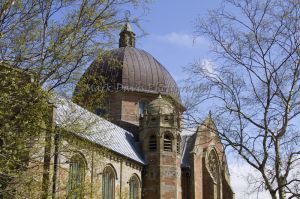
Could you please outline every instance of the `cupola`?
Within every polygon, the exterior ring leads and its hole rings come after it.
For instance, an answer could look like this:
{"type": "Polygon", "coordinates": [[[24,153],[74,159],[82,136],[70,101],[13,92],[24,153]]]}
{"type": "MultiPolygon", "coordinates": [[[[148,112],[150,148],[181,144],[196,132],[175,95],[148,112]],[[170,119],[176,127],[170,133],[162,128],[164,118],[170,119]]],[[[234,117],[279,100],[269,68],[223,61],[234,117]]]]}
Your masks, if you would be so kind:
{"type": "Polygon", "coordinates": [[[135,47],[135,33],[134,33],[130,24],[130,23],[127,22],[122,29],[119,35],[120,35],[119,41],[119,45],[120,49],[122,47],[135,47]]]}

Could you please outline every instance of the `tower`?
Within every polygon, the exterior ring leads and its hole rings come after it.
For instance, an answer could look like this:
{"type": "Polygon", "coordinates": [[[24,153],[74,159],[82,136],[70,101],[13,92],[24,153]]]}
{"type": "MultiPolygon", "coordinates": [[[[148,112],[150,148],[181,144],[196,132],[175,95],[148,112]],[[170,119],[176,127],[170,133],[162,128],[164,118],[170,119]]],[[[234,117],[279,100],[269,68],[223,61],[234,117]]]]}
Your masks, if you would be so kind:
{"type": "Polygon", "coordinates": [[[180,136],[179,132],[180,126],[180,115],[171,101],[159,95],[158,98],[150,102],[147,108],[147,110],[143,117],[140,118],[140,140],[142,145],[142,149],[147,163],[143,176],[143,194],[145,199],[161,198],[162,199],[176,199],[181,198],[181,173],[180,136]]]}

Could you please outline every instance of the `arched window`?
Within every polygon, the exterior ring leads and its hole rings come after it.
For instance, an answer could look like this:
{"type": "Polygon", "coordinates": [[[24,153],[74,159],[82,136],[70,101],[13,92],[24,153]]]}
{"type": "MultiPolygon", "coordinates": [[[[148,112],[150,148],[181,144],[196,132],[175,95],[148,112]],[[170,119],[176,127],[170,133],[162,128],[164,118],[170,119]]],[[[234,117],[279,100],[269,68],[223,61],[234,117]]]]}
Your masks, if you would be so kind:
{"type": "Polygon", "coordinates": [[[149,139],[149,151],[156,151],[157,149],[157,143],[156,136],[155,135],[151,135],[149,139]]]}
{"type": "Polygon", "coordinates": [[[170,134],[165,134],[164,137],[164,151],[170,151],[171,153],[172,149],[172,138],[170,134]]]}
{"type": "Polygon", "coordinates": [[[147,107],[149,103],[149,102],[145,100],[141,100],[140,102],[139,100],[139,114],[142,118],[143,117],[146,111],[147,107]]]}
{"type": "Polygon", "coordinates": [[[132,176],[130,179],[129,184],[129,199],[139,199],[139,193],[140,185],[139,180],[136,176],[132,176]]]}
{"type": "Polygon", "coordinates": [[[220,166],[218,156],[216,151],[215,150],[211,150],[208,156],[208,168],[212,176],[215,183],[217,194],[217,199],[220,199],[221,186],[220,171],[220,166]]]}
{"type": "Polygon", "coordinates": [[[115,179],[116,177],[113,168],[111,166],[107,166],[104,170],[103,172],[102,181],[102,198],[105,199],[114,199],[115,191],[115,179]]]}
{"type": "Polygon", "coordinates": [[[68,188],[68,198],[73,199],[82,199],[83,197],[84,186],[85,170],[85,162],[84,158],[80,155],[79,154],[75,155],[71,158],[69,171],[68,188]]]}

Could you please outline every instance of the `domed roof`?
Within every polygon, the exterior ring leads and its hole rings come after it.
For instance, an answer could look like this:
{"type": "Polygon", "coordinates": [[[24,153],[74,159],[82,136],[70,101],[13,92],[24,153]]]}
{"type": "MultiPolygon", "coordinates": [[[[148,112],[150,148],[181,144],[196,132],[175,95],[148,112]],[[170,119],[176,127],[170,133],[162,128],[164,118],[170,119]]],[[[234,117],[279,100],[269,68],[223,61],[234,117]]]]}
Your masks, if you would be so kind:
{"type": "Polygon", "coordinates": [[[157,98],[149,103],[147,107],[147,114],[151,115],[162,114],[170,114],[174,113],[174,108],[170,102],[169,102],[165,99],[160,96],[162,95],[159,95],[158,98],[157,98]]]}
{"type": "Polygon", "coordinates": [[[135,36],[129,24],[126,24],[120,34],[120,39],[119,48],[107,52],[97,60],[94,61],[86,73],[90,72],[94,75],[102,76],[109,80],[114,82],[111,88],[118,89],[122,89],[126,91],[133,91],[151,93],[161,93],[172,97],[179,101],[180,101],[180,95],[178,87],[175,81],[165,67],[161,64],[151,55],[145,51],[134,47],[135,43],[135,36]]]}

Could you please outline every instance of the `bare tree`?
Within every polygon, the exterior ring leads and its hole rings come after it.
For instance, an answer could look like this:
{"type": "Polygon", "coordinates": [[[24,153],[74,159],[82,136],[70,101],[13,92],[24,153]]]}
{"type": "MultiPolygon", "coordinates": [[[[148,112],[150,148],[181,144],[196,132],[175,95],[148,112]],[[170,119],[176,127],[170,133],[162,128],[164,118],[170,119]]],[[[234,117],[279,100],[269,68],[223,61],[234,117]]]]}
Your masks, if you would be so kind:
{"type": "MultiPolygon", "coordinates": [[[[82,69],[102,50],[111,47],[114,42],[115,31],[120,29],[126,19],[130,17],[126,9],[130,9],[134,6],[146,5],[147,0],[53,0],[5,0],[0,2],[0,62],[16,67],[20,67],[26,70],[35,72],[40,83],[49,90],[64,86],[77,80],[82,69]]],[[[134,22],[138,18],[131,16],[134,22]]]]}
{"type": "Polygon", "coordinates": [[[198,20],[196,26],[196,36],[207,36],[211,42],[213,57],[210,63],[196,63],[187,68],[193,77],[187,82],[195,88],[190,97],[192,110],[197,114],[201,113],[196,108],[209,100],[216,106],[212,113],[217,127],[217,132],[224,144],[234,150],[244,160],[259,172],[256,183],[260,189],[264,188],[269,192],[273,199],[300,198],[300,128],[299,124],[300,118],[300,29],[300,2],[296,0],[224,0],[222,8],[209,11],[207,17],[198,20]]]}

